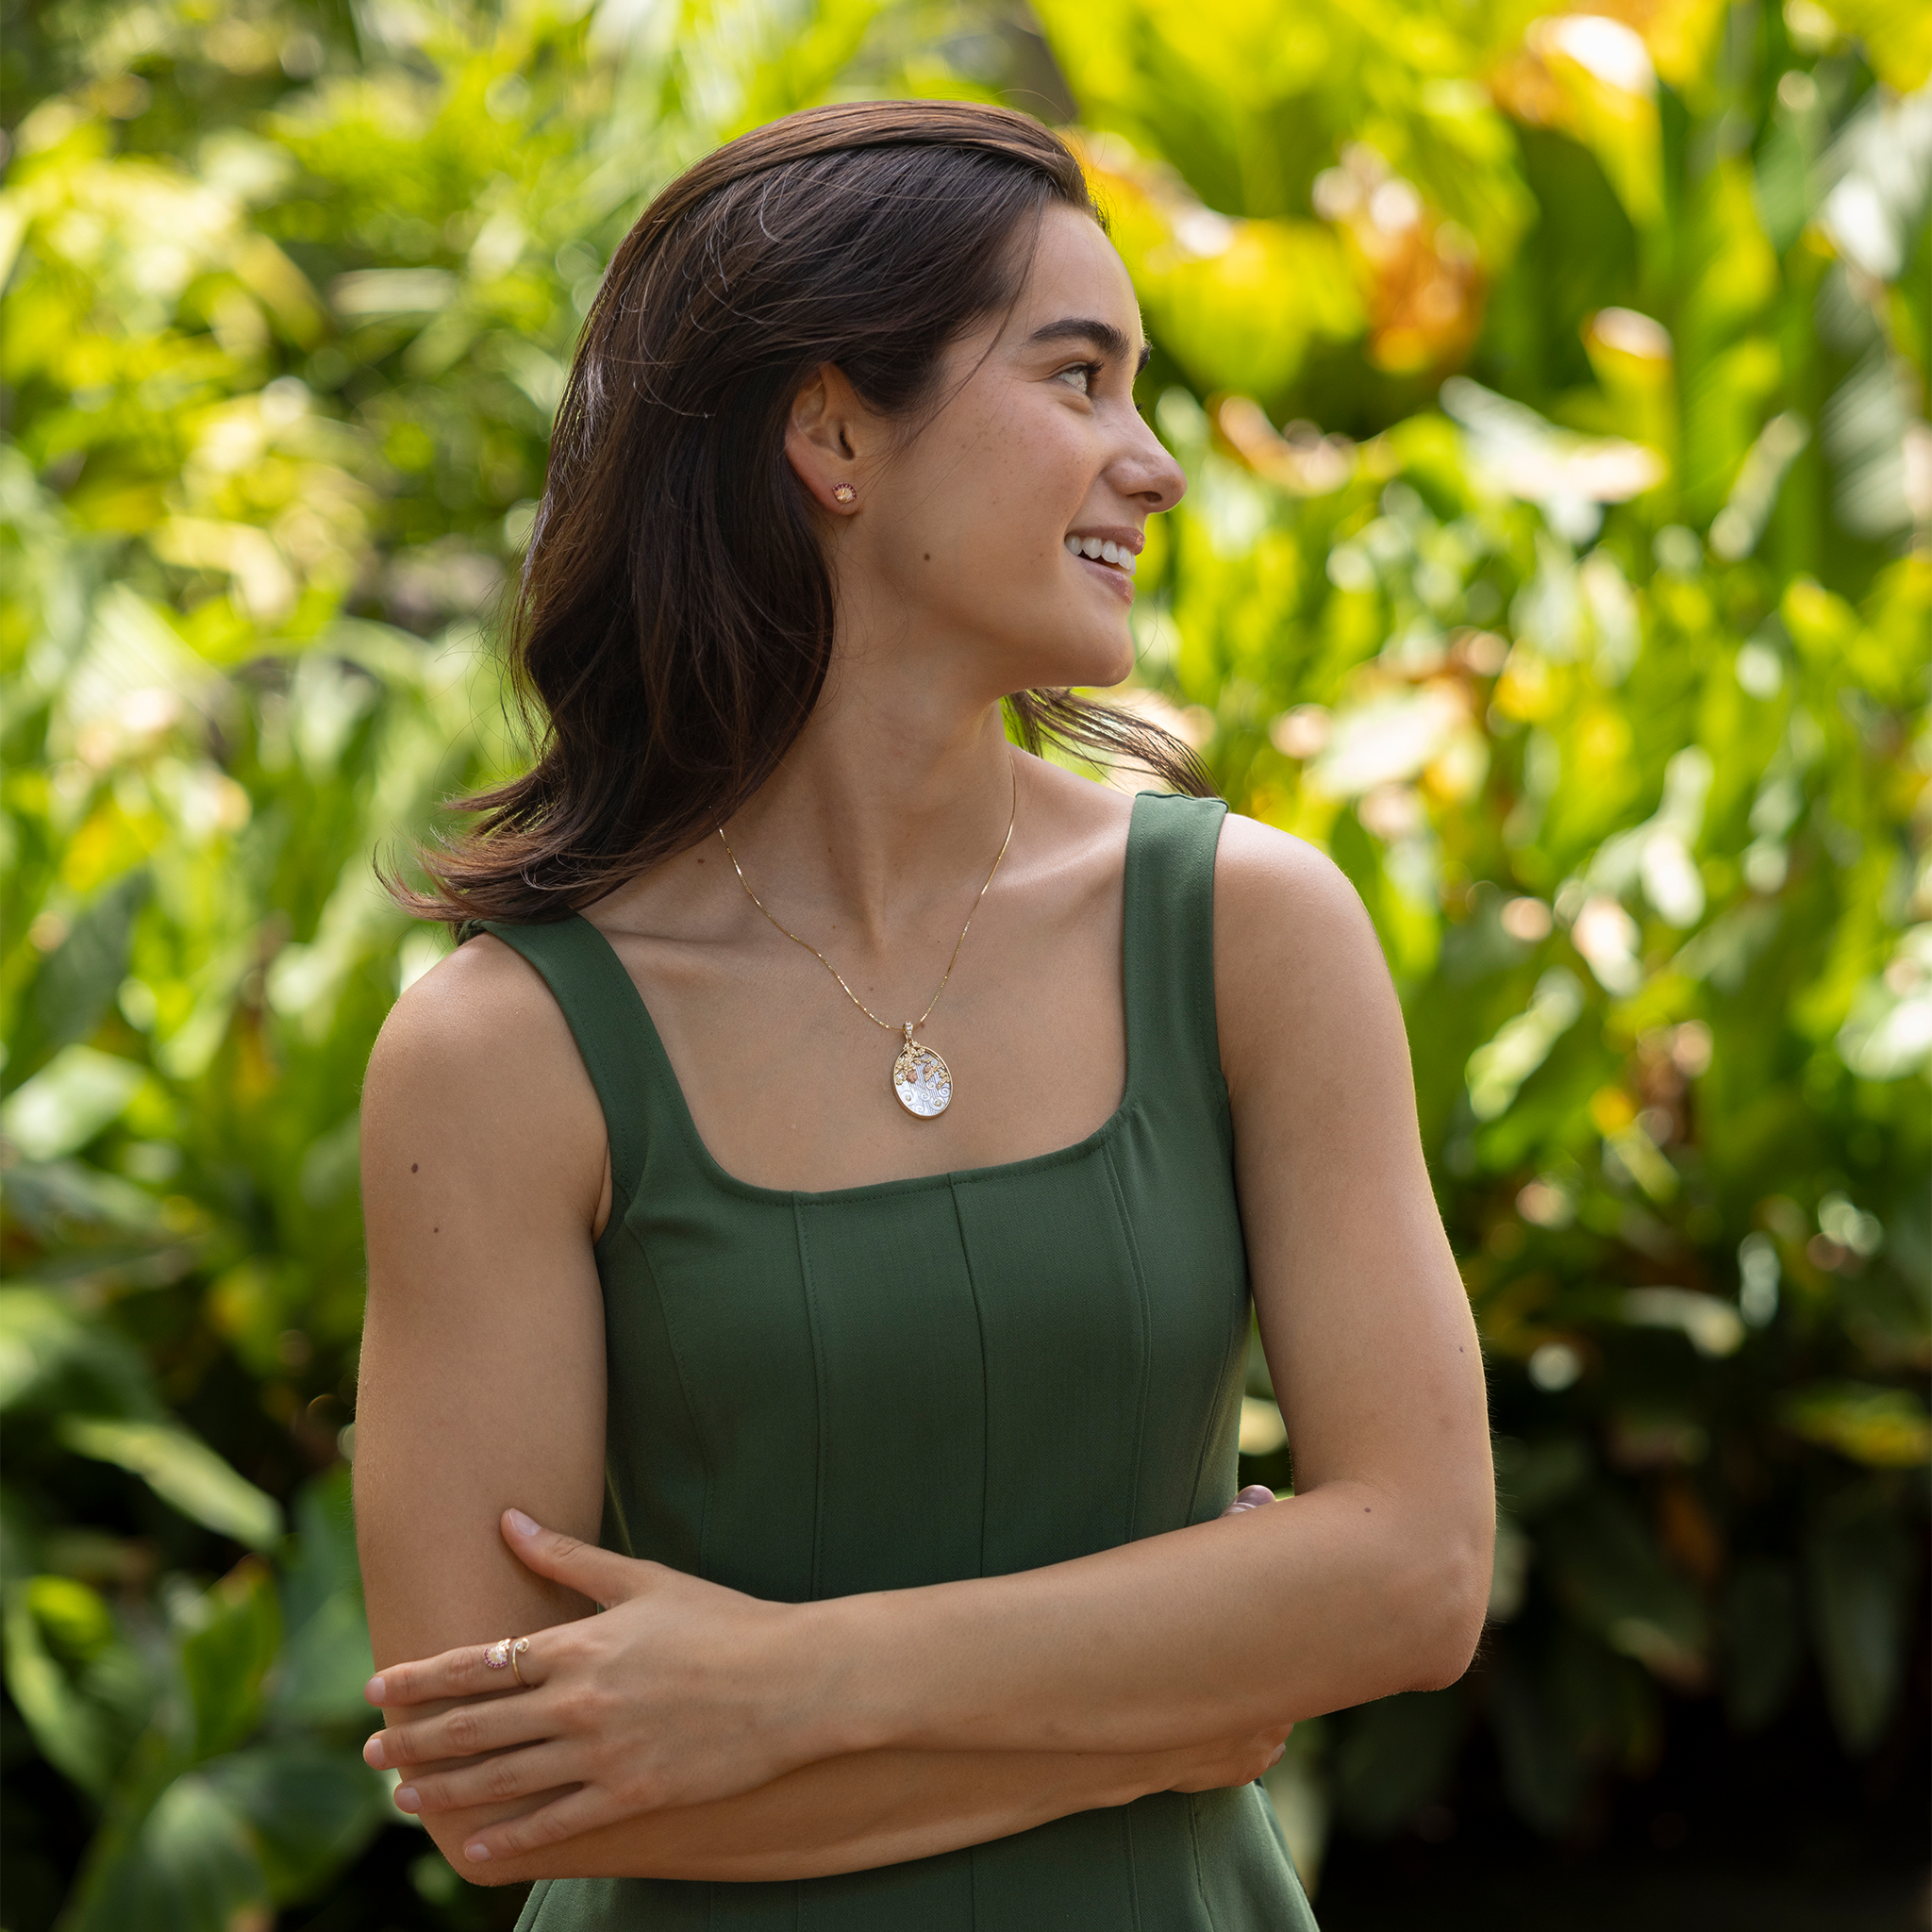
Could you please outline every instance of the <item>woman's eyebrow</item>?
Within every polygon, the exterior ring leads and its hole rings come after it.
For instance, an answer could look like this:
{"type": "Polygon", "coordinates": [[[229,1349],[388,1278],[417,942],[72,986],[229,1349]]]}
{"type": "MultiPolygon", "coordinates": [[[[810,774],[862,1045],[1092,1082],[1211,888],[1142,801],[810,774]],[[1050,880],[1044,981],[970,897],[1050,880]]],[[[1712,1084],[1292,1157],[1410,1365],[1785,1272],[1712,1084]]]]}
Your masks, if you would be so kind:
{"type": "MultiPolygon", "coordinates": [[[[1027,338],[1027,346],[1059,341],[1085,341],[1096,346],[1108,359],[1124,360],[1129,356],[1129,341],[1118,327],[1104,321],[1088,318],[1067,318],[1041,325],[1027,338]]],[[[1146,366],[1151,355],[1151,345],[1143,342],[1135,363],[1137,372],[1146,366]]]]}

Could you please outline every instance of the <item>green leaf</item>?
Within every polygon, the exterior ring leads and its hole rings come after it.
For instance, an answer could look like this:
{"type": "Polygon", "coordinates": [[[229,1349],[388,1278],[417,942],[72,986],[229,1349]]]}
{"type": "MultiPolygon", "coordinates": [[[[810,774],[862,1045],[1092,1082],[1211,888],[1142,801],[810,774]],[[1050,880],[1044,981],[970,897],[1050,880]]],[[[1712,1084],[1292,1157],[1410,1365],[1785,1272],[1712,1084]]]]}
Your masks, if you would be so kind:
{"type": "Polygon", "coordinates": [[[8,1591],[4,1616],[6,1682],[8,1693],[26,1724],[42,1757],[71,1782],[97,1799],[107,1793],[119,1759],[105,1715],[79,1694],[46,1644],[25,1588],[8,1591]]]}
{"type": "Polygon", "coordinates": [[[169,1422],[69,1417],[56,1430],[62,1443],[76,1454],[120,1466],[140,1476],[157,1494],[194,1521],[259,1551],[272,1548],[283,1533],[282,1511],[275,1500],[242,1477],[208,1446],[179,1424],[169,1422]]]}
{"type": "Polygon", "coordinates": [[[360,1604],[361,1579],[355,1535],[351,1471],[347,1464],[338,1464],[309,1479],[296,1494],[293,1504],[294,1548],[284,1558],[285,1600],[290,1629],[297,1629],[330,1599],[343,1595],[360,1604]]]}
{"type": "Polygon", "coordinates": [[[308,1725],[360,1725],[366,1733],[376,1719],[361,1691],[375,1670],[366,1617],[359,1602],[346,1593],[328,1598],[289,1639],[277,1665],[273,1690],[274,1711],[277,1721],[308,1725]]]}
{"type": "Polygon", "coordinates": [[[361,1691],[374,1671],[355,1542],[348,1467],[341,1465],[309,1480],[296,1498],[294,1555],[286,1572],[284,1601],[289,1630],[271,1687],[272,1709],[277,1723],[342,1727],[364,1735],[377,1721],[361,1691]]]}
{"type": "Polygon", "coordinates": [[[391,1816],[389,1781],[364,1764],[356,1747],[331,1747],[310,1739],[274,1740],[217,1759],[205,1767],[202,1774],[236,1815],[249,1824],[274,1901],[283,1905],[316,1895],[335,1871],[354,1857],[391,1816]]]}
{"type": "Polygon", "coordinates": [[[1552,1703],[1536,1682],[1526,1660],[1514,1652],[1504,1655],[1492,1679],[1490,1714],[1501,1757],[1505,1790],[1513,1809],[1539,1831],[1554,1837],[1566,1829],[1581,1805],[1588,1782],[1588,1767],[1580,1756],[1562,1737],[1554,1719],[1552,1703]]]}
{"type": "Polygon", "coordinates": [[[1746,1736],[1761,1730],[1779,1714],[1795,1681],[1804,1652],[1796,1577],[1790,1564],[1760,1557],[1742,1561],[1730,1580],[1725,1598],[1726,1642],[1723,1668],[1726,1708],[1733,1725],[1746,1736]]]}
{"type": "Polygon", "coordinates": [[[74,922],[65,939],[42,961],[26,999],[24,1024],[10,1045],[4,1084],[10,1089],[31,1074],[45,1058],[61,1047],[87,1039],[108,1009],[125,974],[134,923],[153,886],[148,869],[139,868],[99,891],[74,922]]]}
{"type": "Polygon", "coordinates": [[[1664,1679],[1691,1689],[1703,1680],[1707,1623],[1695,1591],[1667,1566],[1643,1521],[1619,1493],[1601,1486],[1554,1512],[1538,1527],[1539,1545],[1554,1586],[1583,1622],[1616,1651],[1638,1659],[1664,1679]]]}
{"type": "Polygon", "coordinates": [[[71,1044],[0,1103],[0,1129],[30,1161],[50,1161],[81,1148],[121,1115],[149,1074],[138,1062],[71,1044]]]}
{"type": "Polygon", "coordinates": [[[1782,1418],[1793,1432],[1856,1461],[1875,1468],[1914,1468],[1932,1458],[1932,1424],[1923,1400],[1911,1391],[1856,1383],[1835,1383],[1796,1391],[1782,1404],[1782,1418]]]}
{"type": "Polygon", "coordinates": [[[104,1856],[92,1859],[57,1932],[238,1932],[252,1922],[266,1925],[271,1901],[269,1882],[245,1824],[229,1798],[205,1774],[191,1772],[168,1786],[125,1840],[97,1841],[104,1856]]]}
{"type": "Polygon", "coordinates": [[[205,1593],[192,1609],[192,1626],[180,1644],[179,1660],[195,1721],[194,1756],[199,1760],[234,1748],[253,1731],[260,1715],[264,1681],[275,1659],[281,1637],[280,1610],[271,1573],[258,1558],[249,1557],[205,1593]]]}
{"type": "Polygon", "coordinates": [[[1593,1465],[1589,1444],[1578,1437],[1569,1436],[1529,1444],[1507,1436],[1495,1439],[1494,1457],[1499,1499],[1518,1519],[1532,1519],[1581,1490],[1589,1480],[1593,1465]]]}
{"type": "Polygon", "coordinates": [[[1874,1484],[1843,1491],[1819,1511],[1803,1541],[1808,1607],[1834,1724],[1847,1751],[1859,1756],[1876,1745],[1896,1705],[1903,1679],[1910,1597],[1916,1568],[1913,1543],[1890,1508],[1884,1490],[1874,1484]]]}
{"type": "Polygon", "coordinates": [[[1888,87],[1901,94],[1909,94],[1924,87],[1932,72],[1932,19],[1911,0],[1834,0],[1828,12],[1850,32],[1860,36],[1872,66],[1888,87]]]}
{"type": "Polygon", "coordinates": [[[44,1289],[0,1289],[0,1413],[52,1400],[141,1415],[154,1415],[159,1408],[144,1363],[130,1344],[97,1322],[85,1320],[67,1301],[44,1289]]]}
{"type": "Polygon", "coordinates": [[[1467,1723],[1467,1696],[1460,1685],[1443,1690],[1406,1694],[1377,1700],[1349,1714],[1334,1760],[1338,1810],[1343,1822],[1362,1836],[1378,1839],[1390,1836],[1439,1795],[1448,1782],[1467,1723]]]}

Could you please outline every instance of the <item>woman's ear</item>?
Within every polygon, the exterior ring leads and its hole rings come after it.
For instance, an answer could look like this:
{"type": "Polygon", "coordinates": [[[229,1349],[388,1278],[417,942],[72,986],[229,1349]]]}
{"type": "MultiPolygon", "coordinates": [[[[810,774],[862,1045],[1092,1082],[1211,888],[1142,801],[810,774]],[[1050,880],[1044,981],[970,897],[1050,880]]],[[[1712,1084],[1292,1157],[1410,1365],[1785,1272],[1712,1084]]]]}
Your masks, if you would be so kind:
{"type": "Polygon", "coordinates": [[[877,423],[841,371],[831,364],[823,364],[793,399],[786,427],[785,453],[793,471],[821,508],[832,514],[850,515],[859,507],[864,461],[877,440],[877,423]]]}

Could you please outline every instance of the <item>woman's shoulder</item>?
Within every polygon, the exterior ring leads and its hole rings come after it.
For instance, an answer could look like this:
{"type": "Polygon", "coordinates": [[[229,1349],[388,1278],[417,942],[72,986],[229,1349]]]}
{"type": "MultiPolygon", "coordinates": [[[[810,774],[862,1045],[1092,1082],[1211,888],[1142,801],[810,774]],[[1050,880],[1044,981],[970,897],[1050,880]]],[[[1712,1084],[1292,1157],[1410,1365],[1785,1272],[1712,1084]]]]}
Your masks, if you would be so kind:
{"type": "Polygon", "coordinates": [[[540,974],[510,946],[488,934],[477,934],[451,952],[402,991],[377,1035],[365,1083],[365,1097],[420,1097],[440,1107],[491,1109],[508,1105],[525,1116],[531,1104],[550,1099],[568,1104],[589,1091],[567,1023],[540,974]]]}
{"type": "Polygon", "coordinates": [[[1307,841],[1230,811],[1223,826],[1216,856],[1214,927],[1216,997],[1224,1037],[1257,1042],[1291,1031],[1305,1039],[1354,1037],[1370,1015],[1381,1016],[1393,1005],[1393,991],[1374,927],[1359,896],[1340,866],[1307,841]]]}
{"type": "Polygon", "coordinates": [[[1338,865],[1316,846],[1302,838],[1230,810],[1223,823],[1217,848],[1215,874],[1217,924],[1224,914],[1239,926],[1257,924],[1266,928],[1291,915],[1299,924],[1313,919],[1322,926],[1338,920],[1351,925],[1367,918],[1357,892],[1338,865]]]}

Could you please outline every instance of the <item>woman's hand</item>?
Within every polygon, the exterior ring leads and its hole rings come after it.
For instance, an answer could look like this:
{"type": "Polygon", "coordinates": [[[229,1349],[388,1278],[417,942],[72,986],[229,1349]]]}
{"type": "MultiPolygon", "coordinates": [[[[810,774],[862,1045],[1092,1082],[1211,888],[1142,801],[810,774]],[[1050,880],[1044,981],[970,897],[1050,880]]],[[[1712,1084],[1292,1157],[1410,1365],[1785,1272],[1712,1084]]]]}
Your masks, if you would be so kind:
{"type": "MultiPolygon", "coordinates": [[[[393,1798],[403,1811],[426,1816],[523,1799],[538,1800],[529,1810],[476,1832],[463,1849],[474,1864],[531,1852],[625,1818],[751,1790],[811,1759],[782,1744],[784,1668],[769,1648],[787,1606],[774,1605],[546,1531],[514,1509],[502,1521],[506,1542],[528,1568],[605,1606],[607,1614],[538,1631],[517,1661],[529,1690],[475,1645],[388,1669],[366,1688],[370,1701],[392,1709],[458,1697],[470,1700],[436,1717],[375,1732],[364,1748],[368,1762],[402,1774],[393,1798]]],[[[1170,1790],[1197,1792],[1250,1782],[1279,1760],[1285,1731],[1208,1742],[1172,1755],[1170,1790]]],[[[1231,1516],[1274,1501],[1272,1491],[1251,1485],[1224,1512],[1231,1516]]]]}
{"type": "Polygon", "coordinates": [[[535,1850],[627,1816],[732,1796],[832,1753],[830,1681],[797,1631],[800,1607],[761,1601],[648,1561],[632,1560],[542,1527],[511,1509],[501,1520],[505,1541],[525,1567],[603,1606],[607,1613],[537,1631],[516,1661],[522,1683],[476,1644],[388,1669],[367,1686],[369,1701],[391,1709],[457,1697],[470,1701],[419,1722],[392,1725],[371,1736],[363,1753],[370,1765],[401,1773],[395,1802],[408,1812],[441,1811],[547,1796],[527,1812],[479,1832],[463,1849],[473,1862],[535,1850]],[[481,1757],[459,1768],[422,1773],[420,1768],[481,1757]]]}

